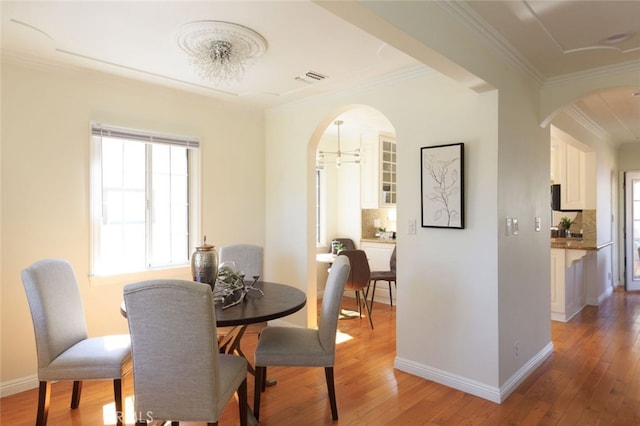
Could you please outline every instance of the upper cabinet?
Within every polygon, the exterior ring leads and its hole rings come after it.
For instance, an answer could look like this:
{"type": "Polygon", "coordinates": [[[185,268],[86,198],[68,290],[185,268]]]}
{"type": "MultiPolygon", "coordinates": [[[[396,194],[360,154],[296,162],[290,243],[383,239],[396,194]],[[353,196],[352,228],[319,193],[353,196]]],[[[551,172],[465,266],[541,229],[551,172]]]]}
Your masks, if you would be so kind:
{"type": "Polygon", "coordinates": [[[587,147],[576,141],[568,140],[563,140],[552,135],[551,144],[551,154],[550,173],[551,183],[560,185],[561,190],[560,194],[561,210],[583,210],[596,208],[596,181],[595,176],[596,164],[595,153],[588,151],[587,147]]]}
{"type": "Polygon", "coordinates": [[[381,135],[377,138],[368,138],[363,140],[361,150],[361,207],[368,209],[395,206],[396,202],[397,189],[396,176],[396,144],[394,138],[385,135],[381,135]]]}

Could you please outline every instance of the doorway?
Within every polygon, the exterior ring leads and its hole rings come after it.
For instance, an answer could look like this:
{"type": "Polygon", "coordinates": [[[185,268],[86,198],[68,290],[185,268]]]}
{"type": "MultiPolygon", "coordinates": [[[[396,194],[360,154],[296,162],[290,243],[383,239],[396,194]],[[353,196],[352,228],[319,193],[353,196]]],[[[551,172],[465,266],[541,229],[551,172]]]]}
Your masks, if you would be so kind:
{"type": "Polygon", "coordinates": [[[625,290],[632,291],[640,290],[640,172],[627,172],[624,179],[625,197],[625,290]]]}

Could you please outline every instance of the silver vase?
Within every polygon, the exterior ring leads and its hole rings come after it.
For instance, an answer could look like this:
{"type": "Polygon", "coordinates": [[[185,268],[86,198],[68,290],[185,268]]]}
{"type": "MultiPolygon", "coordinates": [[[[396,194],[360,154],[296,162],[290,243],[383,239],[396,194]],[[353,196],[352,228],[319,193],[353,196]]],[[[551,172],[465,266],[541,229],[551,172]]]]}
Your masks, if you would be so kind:
{"type": "Polygon", "coordinates": [[[194,281],[209,284],[213,290],[215,284],[218,272],[218,255],[213,245],[208,245],[206,242],[206,237],[205,235],[203,244],[197,247],[191,258],[191,270],[194,281]]]}

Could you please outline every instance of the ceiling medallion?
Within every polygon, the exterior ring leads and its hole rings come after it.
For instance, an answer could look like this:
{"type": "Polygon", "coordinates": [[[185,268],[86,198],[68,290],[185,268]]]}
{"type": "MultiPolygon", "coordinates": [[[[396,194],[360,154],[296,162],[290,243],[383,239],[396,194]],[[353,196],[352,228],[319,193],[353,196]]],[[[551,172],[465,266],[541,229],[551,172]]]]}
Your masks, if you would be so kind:
{"type": "Polygon", "coordinates": [[[259,34],[250,28],[229,22],[217,21],[196,21],[182,25],[177,37],[177,43],[181,49],[187,53],[196,69],[202,78],[218,83],[227,84],[240,81],[243,77],[246,70],[253,64],[255,59],[263,55],[267,48],[267,41],[259,34]]]}

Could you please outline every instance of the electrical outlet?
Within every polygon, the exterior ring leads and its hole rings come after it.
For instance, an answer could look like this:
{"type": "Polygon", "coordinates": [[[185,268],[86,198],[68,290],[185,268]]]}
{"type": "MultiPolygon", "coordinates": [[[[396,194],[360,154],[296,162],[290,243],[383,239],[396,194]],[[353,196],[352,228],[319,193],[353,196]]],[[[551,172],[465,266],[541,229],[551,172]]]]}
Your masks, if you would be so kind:
{"type": "Polygon", "coordinates": [[[518,220],[517,218],[513,218],[512,221],[512,231],[513,235],[518,235],[519,233],[518,220]]]}
{"type": "Polygon", "coordinates": [[[520,348],[519,347],[519,343],[520,342],[516,341],[514,343],[514,359],[518,359],[519,357],[520,348]]]}
{"type": "Polygon", "coordinates": [[[541,230],[541,217],[535,217],[535,230],[536,232],[540,232],[541,230]]]}

